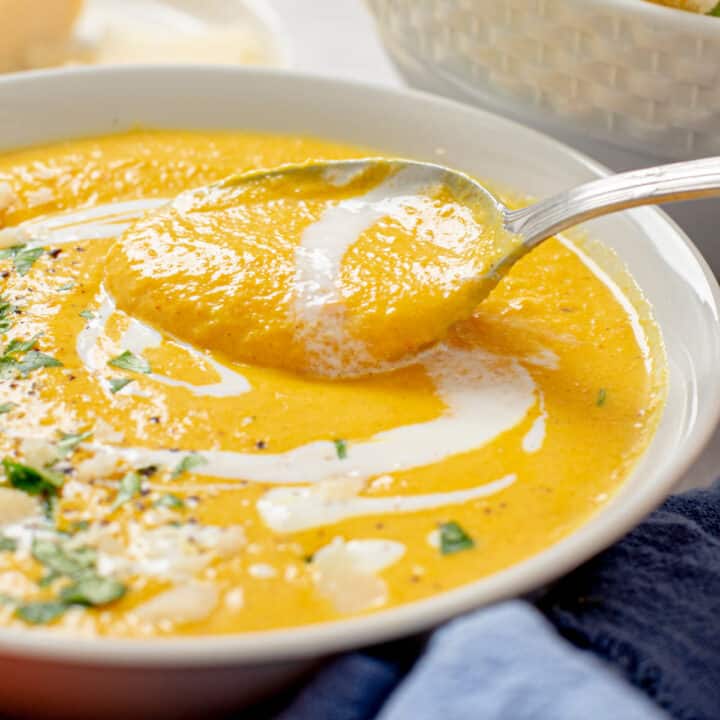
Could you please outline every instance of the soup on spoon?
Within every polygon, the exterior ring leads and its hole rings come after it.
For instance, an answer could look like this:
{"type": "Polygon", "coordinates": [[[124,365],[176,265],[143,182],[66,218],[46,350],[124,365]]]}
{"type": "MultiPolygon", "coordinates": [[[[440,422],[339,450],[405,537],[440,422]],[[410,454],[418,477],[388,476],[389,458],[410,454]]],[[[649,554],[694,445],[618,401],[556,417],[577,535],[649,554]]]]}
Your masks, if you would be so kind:
{"type": "Polygon", "coordinates": [[[495,263],[519,245],[518,237],[504,229],[502,217],[492,199],[469,191],[463,176],[439,175],[436,167],[398,161],[372,160],[288,166],[269,172],[252,172],[181,194],[174,201],[138,221],[112,246],[106,266],[106,286],[121,310],[194,345],[221,352],[234,360],[317,375],[352,376],[378,370],[416,355],[418,351],[442,338],[453,324],[469,315],[488,289],[495,263]]]}
{"type": "Polygon", "coordinates": [[[127,231],[110,253],[106,282],[121,309],[182,339],[238,361],[326,376],[350,376],[385,370],[443,338],[452,325],[467,318],[520,257],[555,233],[591,218],[638,205],[720,194],[717,157],[633,171],[591,182],[518,211],[509,210],[484,187],[465,175],[427,162],[369,159],[293,165],[231,177],[217,184],[186,192],[127,231]]]}

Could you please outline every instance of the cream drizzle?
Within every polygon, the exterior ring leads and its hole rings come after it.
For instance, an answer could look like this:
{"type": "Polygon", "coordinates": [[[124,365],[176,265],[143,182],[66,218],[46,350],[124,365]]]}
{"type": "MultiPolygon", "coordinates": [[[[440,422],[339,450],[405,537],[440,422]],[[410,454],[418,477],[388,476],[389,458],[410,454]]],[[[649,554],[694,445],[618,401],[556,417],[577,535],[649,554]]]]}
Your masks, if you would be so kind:
{"type": "Polygon", "coordinates": [[[314,487],[288,488],[274,488],[267,492],[257,503],[258,510],[266,525],[276,532],[296,532],[339,522],[352,517],[413,512],[467,502],[494,494],[511,486],[518,479],[514,473],[492,482],[463,490],[441,493],[380,497],[327,498],[314,487]]]}
{"type": "MultiPolygon", "coordinates": [[[[208,364],[218,375],[218,381],[212,384],[198,385],[175,379],[156,373],[150,373],[148,377],[167,386],[182,387],[199,396],[230,397],[246,393],[252,388],[245,377],[221,364],[208,354],[174,338],[172,342],[188,351],[199,362],[208,364]]],[[[114,302],[105,291],[101,290],[96,302],[98,306],[95,316],[78,335],[76,341],[76,350],[80,359],[88,370],[96,372],[107,365],[109,357],[100,352],[98,344],[112,315],[116,312],[114,302]]],[[[149,347],[158,346],[163,340],[163,335],[135,319],[132,319],[120,342],[122,349],[140,354],[149,347]]]]}
{"type": "MultiPolygon", "coordinates": [[[[535,403],[535,386],[528,372],[516,360],[501,370],[495,368],[497,357],[480,349],[466,350],[439,345],[423,356],[422,361],[447,407],[442,416],[430,421],[405,425],[378,433],[368,440],[349,443],[346,459],[338,458],[334,443],[327,441],[312,442],[282,453],[244,453],[216,450],[198,450],[208,462],[199,472],[207,476],[272,484],[295,484],[321,482],[340,475],[352,475],[365,478],[384,473],[409,469],[438,462],[448,456],[476,449],[521,422],[535,403]]],[[[100,444],[91,446],[137,467],[148,465],[175,465],[181,456],[176,451],[135,448],[119,448],[100,444]]]]}

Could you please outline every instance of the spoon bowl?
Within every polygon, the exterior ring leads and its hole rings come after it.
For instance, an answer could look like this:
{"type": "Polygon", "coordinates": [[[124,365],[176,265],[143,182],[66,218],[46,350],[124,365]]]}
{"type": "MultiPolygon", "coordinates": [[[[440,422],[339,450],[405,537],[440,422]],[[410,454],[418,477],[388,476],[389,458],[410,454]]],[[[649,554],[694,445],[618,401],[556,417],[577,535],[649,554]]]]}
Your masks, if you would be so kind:
{"type": "MultiPolygon", "coordinates": [[[[443,339],[452,326],[468,318],[519,259],[545,240],[586,220],[635,206],[716,195],[720,194],[720,157],[642,169],[593,181],[516,211],[509,208],[473,177],[440,165],[411,160],[371,157],[357,159],[291,164],[234,176],[203,190],[203,203],[219,202],[227,207],[259,200],[264,185],[272,186],[273,199],[321,197],[327,206],[296,240],[294,276],[286,292],[296,298],[293,320],[298,345],[315,343],[317,350],[310,361],[302,348],[297,357],[283,353],[267,354],[270,363],[280,356],[284,367],[320,375],[349,376],[386,370],[399,363],[412,362],[423,349],[443,339]],[[373,243],[361,242],[367,232],[375,227],[373,243]],[[404,237],[392,232],[392,222],[401,225],[404,237]],[[362,292],[369,300],[363,304],[352,299],[362,292]],[[428,248],[434,254],[428,272],[428,248]],[[431,198],[436,207],[428,209],[431,198]]],[[[192,193],[194,208],[198,190],[192,193]]],[[[276,317],[284,309],[273,308],[276,317]]],[[[187,204],[181,195],[179,206],[187,204]]]]}

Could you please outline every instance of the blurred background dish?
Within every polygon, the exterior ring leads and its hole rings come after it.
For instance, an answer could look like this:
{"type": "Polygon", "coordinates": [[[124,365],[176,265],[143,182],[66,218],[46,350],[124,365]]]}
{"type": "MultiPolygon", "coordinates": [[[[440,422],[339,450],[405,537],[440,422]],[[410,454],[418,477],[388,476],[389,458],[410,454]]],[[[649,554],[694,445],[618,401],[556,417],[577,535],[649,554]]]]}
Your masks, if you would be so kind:
{"type": "Polygon", "coordinates": [[[691,158],[720,154],[720,29],[715,18],[637,0],[512,0],[489,0],[368,0],[388,51],[411,84],[472,102],[542,128],[599,139],[643,154],[664,158],[691,158]]]}
{"type": "MultiPolygon", "coordinates": [[[[655,165],[659,159],[689,159],[720,154],[720,18],[686,11],[643,0],[483,0],[364,0],[373,15],[386,50],[405,79],[415,87],[480,106],[542,131],[597,159],[617,172],[655,165]]],[[[666,212],[689,232],[716,274],[720,274],[720,245],[717,241],[717,218],[720,211],[720,199],[701,203],[685,202],[666,207],[666,212]]]]}
{"type": "Polygon", "coordinates": [[[0,50],[0,71],[17,71],[67,64],[195,63],[238,64],[284,66],[290,63],[289,47],[278,17],[265,2],[252,0],[84,0],[0,0],[0,27],[8,28],[5,37],[10,39],[0,50]]]}

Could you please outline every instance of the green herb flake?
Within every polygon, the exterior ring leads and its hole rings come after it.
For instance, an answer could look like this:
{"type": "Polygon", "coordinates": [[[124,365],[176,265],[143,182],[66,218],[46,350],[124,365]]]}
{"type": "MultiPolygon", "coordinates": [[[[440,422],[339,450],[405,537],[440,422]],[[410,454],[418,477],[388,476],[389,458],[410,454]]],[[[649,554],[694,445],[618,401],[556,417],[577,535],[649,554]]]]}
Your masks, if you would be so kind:
{"type": "Polygon", "coordinates": [[[171,478],[174,479],[186,472],[190,472],[195,469],[208,463],[208,461],[201,455],[197,453],[192,453],[187,455],[180,461],[171,474],[171,478]]]}
{"type": "Polygon", "coordinates": [[[140,475],[134,472],[129,472],[121,479],[117,496],[112,505],[112,509],[114,510],[133,498],[140,492],[142,479],[140,475]]]}
{"type": "Polygon", "coordinates": [[[39,579],[37,584],[41,588],[46,588],[50,586],[58,579],[63,575],[55,570],[49,570],[39,579]]]}
{"type": "Polygon", "coordinates": [[[9,413],[10,412],[17,406],[16,404],[11,402],[7,402],[7,403],[0,404],[0,415],[9,413]]]}
{"type": "Polygon", "coordinates": [[[605,405],[607,398],[607,391],[605,388],[601,388],[598,392],[596,400],[596,407],[602,407],[605,405]]]}
{"type": "Polygon", "coordinates": [[[14,266],[19,275],[24,276],[28,273],[38,258],[45,253],[45,249],[41,247],[35,247],[29,248],[25,247],[21,247],[14,252],[13,259],[14,266]]]}
{"type": "Polygon", "coordinates": [[[109,386],[111,394],[115,394],[134,381],[132,378],[114,378],[109,380],[109,386]]]}
{"type": "Polygon", "coordinates": [[[2,464],[6,478],[14,488],[21,490],[31,495],[54,495],[64,483],[64,477],[49,470],[41,470],[15,461],[7,457],[2,460],[2,464]]]}
{"type": "Polygon", "coordinates": [[[183,500],[174,494],[169,493],[163,495],[155,501],[153,507],[172,509],[181,509],[185,507],[185,504],[183,500]]]}
{"type": "Polygon", "coordinates": [[[69,282],[64,285],[58,288],[57,289],[58,292],[67,292],[74,288],[75,286],[75,282],[69,282]]]}
{"type": "Polygon", "coordinates": [[[86,309],[84,310],[80,311],[79,316],[87,320],[92,320],[95,318],[95,314],[91,311],[86,309]]]}
{"type": "Polygon", "coordinates": [[[43,368],[63,367],[63,363],[59,361],[51,356],[44,353],[33,350],[25,354],[17,367],[21,374],[25,376],[35,370],[43,368]]]}
{"type": "Polygon", "coordinates": [[[82,520],[71,523],[68,527],[68,533],[73,534],[89,529],[91,523],[87,520],[82,520]]]}
{"type": "Polygon", "coordinates": [[[137,373],[148,374],[152,372],[151,367],[147,360],[127,350],[107,362],[109,366],[137,373]]]}
{"type": "Polygon", "coordinates": [[[0,552],[14,552],[17,548],[17,542],[12,538],[8,537],[4,535],[0,535],[0,552]]]}
{"type": "Polygon", "coordinates": [[[56,620],[64,614],[69,607],[66,603],[59,601],[49,601],[47,602],[33,602],[21,605],[16,608],[15,615],[26,622],[35,625],[48,624],[56,620]]]}
{"type": "Polygon", "coordinates": [[[5,333],[12,327],[12,315],[14,312],[15,308],[11,303],[1,296],[0,297],[0,333],[5,333]]]}
{"type": "Polygon", "coordinates": [[[36,538],[33,542],[31,550],[33,557],[50,571],[58,574],[76,578],[94,570],[97,554],[95,549],[87,546],[70,549],[56,541],[36,538]]]}
{"type": "Polygon", "coordinates": [[[4,350],[3,357],[16,357],[34,349],[39,339],[42,335],[42,333],[38,333],[26,341],[15,339],[11,340],[4,350]]]}
{"type": "Polygon", "coordinates": [[[61,600],[69,604],[77,604],[95,606],[103,606],[122,598],[128,589],[124,584],[114,579],[97,575],[90,575],[80,579],[63,589],[60,594],[61,600]]]}
{"type": "Polygon", "coordinates": [[[17,360],[9,357],[2,356],[0,359],[0,380],[14,377],[17,373],[19,364],[17,360]]]}
{"type": "Polygon", "coordinates": [[[475,545],[473,540],[457,522],[452,521],[439,524],[440,546],[440,550],[443,555],[453,554],[462,551],[472,549],[475,545]]]}
{"type": "Polygon", "coordinates": [[[335,439],[333,442],[335,447],[336,453],[338,459],[343,460],[347,458],[348,454],[348,449],[347,442],[342,439],[335,439]]]}
{"type": "Polygon", "coordinates": [[[61,437],[57,444],[57,452],[59,458],[64,458],[72,454],[80,444],[92,436],[92,432],[86,432],[84,433],[61,433],[61,437]]]}
{"type": "Polygon", "coordinates": [[[707,15],[711,16],[720,17],[720,2],[718,2],[713,9],[712,9],[706,13],[707,15]]]}

